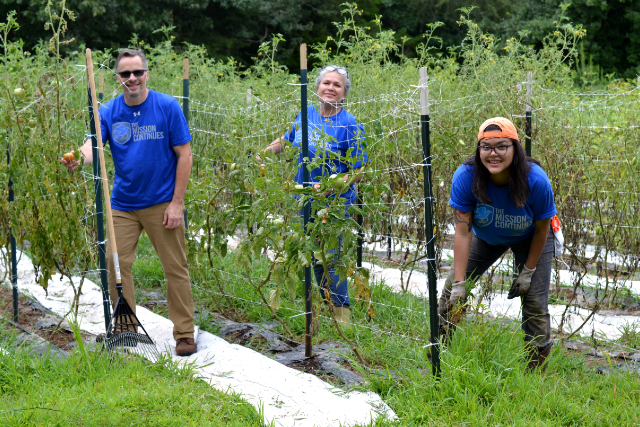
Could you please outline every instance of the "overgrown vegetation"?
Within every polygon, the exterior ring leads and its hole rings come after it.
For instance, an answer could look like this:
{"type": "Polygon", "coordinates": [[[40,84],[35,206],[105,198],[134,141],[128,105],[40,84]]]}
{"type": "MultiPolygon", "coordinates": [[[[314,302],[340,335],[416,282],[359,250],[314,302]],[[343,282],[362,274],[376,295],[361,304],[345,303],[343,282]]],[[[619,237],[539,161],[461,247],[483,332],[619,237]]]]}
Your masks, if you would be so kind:
{"type": "MultiPolygon", "coordinates": [[[[203,47],[189,44],[178,56],[171,28],[163,27],[164,41],[152,46],[135,35],[129,43],[148,52],[152,88],[177,96],[182,96],[182,56],[190,59],[190,126],[193,137],[194,167],[186,201],[189,213],[189,257],[192,279],[201,308],[243,320],[278,319],[282,332],[298,339],[304,330],[301,272],[314,251],[325,263],[330,250],[338,247],[338,235],[344,236],[342,275],[350,277],[356,327],[343,331],[326,319],[326,307],[314,293],[314,340],[339,339],[348,341],[360,357],[355,366],[397,369],[403,379],[371,377],[371,387],[382,394],[407,423],[430,423],[436,419],[451,423],[535,423],[621,425],[637,423],[637,388],[631,376],[601,377],[561,350],[553,355],[547,375],[524,375],[522,340],[517,328],[478,320],[463,324],[443,355],[445,381],[437,384],[428,374],[426,300],[405,293],[397,294],[370,279],[368,271],[355,265],[356,221],[344,219],[341,206],[317,195],[313,202],[315,222],[308,237],[302,234],[297,213],[302,203],[292,196],[309,196],[293,185],[296,152],[288,148],[278,158],[267,157],[261,166],[253,155],[289,129],[300,108],[300,80],[276,59],[284,37],[277,35],[259,47],[252,66],[244,69],[233,58],[222,62],[209,57],[203,47]],[[239,238],[237,249],[229,249],[229,237],[239,238]]],[[[359,187],[365,203],[351,213],[363,215],[367,245],[381,247],[390,233],[398,243],[394,250],[399,268],[412,272],[425,251],[422,157],[419,139],[418,68],[428,67],[430,80],[432,162],[434,173],[437,260],[440,265],[451,211],[447,204],[450,181],[456,167],[474,150],[477,125],[490,116],[513,117],[524,139],[524,111],[528,105],[533,109],[533,153],[542,163],[553,184],[567,243],[564,262],[574,273],[568,283],[554,279],[555,288],[572,287],[573,294],[558,292],[556,298],[570,308],[578,289],[593,288],[596,298],[586,305],[592,312],[616,306],[627,292],[625,281],[638,273],[640,249],[637,168],[640,107],[638,89],[625,80],[610,81],[606,91],[589,91],[591,83],[573,69],[585,31],[561,18],[536,50],[517,35],[502,39],[484,32],[465,9],[458,21],[467,30],[462,45],[436,51],[438,23],[428,27],[415,57],[405,56],[403,42],[377,18],[367,26],[360,23],[362,10],[347,3],[336,32],[309,49],[318,64],[336,63],[347,66],[354,86],[344,107],[364,123],[369,160],[364,181],[359,187]],[[594,268],[601,281],[586,283],[594,268]]],[[[53,45],[42,45],[34,56],[6,36],[18,25],[12,14],[3,28],[4,56],[0,62],[1,88],[2,151],[11,151],[11,164],[0,163],[0,181],[13,179],[17,202],[8,204],[6,188],[0,189],[0,245],[5,249],[2,261],[7,265],[8,230],[11,225],[21,246],[30,241],[32,258],[43,287],[55,273],[98,281],[95,221],[91,169],[69,176],[58,161],[62,153],[79,147],[88,133],[84,57],[77,51],[61,57],[56,49],[65,41],[62,20],[67,14],[52,8],[53,45]]],[[[140,286],[161,287],[164,278],[152,256],[136,264],[134,274],[140,286]]],[[[98,70],[105,76],[105,102],[121,93],[113,78],[111,52],[94,52],[98,70]]],[[[623,337],[630,343],[637,339],[630,330],[623,337]]]]}

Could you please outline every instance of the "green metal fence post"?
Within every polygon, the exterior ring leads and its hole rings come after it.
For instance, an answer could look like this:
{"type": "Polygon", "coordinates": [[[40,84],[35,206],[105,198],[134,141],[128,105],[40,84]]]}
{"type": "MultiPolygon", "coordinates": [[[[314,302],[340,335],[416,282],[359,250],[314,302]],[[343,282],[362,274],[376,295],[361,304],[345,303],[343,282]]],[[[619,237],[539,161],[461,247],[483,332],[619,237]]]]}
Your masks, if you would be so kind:
{"type": "MultiPolygon", "coordinates": [[[[105,329],[107,332],[111,319],[111,311],[107,272],[104,227],[104,216],[102,194],[102,180],[100,176],[100,165],[97,160],[99,156],[94,118],[93,102],[89,85],[89,80],[87,79],[88,106],[93,158],[93,175],[95,196],[96,218],[96,223],[98,238],[98,250],[100,275],[103,298],[103,308],[105,320],[105,329]]],[[[99,79],[100,91],[102,96],[103,77],[100,72],[99,79]]]]}
{"type": "Polygon", "coordinates": [[[526,136],[525,141],[525,149],[527,156],[531,156],[532,148],[532,110],[531,101],[532,85],[531,87],[532,79],[532,72],[527,72],[526,91],[526,103],[525,122],[526,120],[525,131],[526,136]]]}
{"type": "MultiPolygon", "coordinates": [[[[183,62],[183,99],[182,97],[183,105],[183,113],[186,120],[187,124],[189,123],[189,59],[184,57],[183,62]]],[[[185,237],[188,241],[188,212],[185,206],[184,218],[185,230],[185,237]]]]}
{"type": "MultiPolygon", "coordinates": [[[[12,231],[11,225],[9,228],[10,233],[11,267],[11,277],[13,300],[13,321],[17,323],[18,321],[18,297],[19,299],[17,281],[17,254],[16,241],[12,231]]],[[[10,175],[9,174],[8,187],[9,191],[8,198],[10,205],[14,202],[14,198],[13,183],[10,175]]],[[[7,136],[7,165],[10,166],[10,156],[9,139],[7,136]]]]}
{"type": "Polygon", "coordinates": [[[434,200],[432,186],[432,179],[430,145],[430,116],[428,96],[428,79],[427,68],[422,67],[419,71],[421,130],[423,157],[423,177],[425,209],[425,235],[427,243],[428,281],[428,287],[430,318],[430,333],[432,372],[436,377],[440,377],[439,324],[437,309],[437,286],[433,212],[433,204],[434,200]]]}
{"type": "MultiPolygon", "coordinates": [[[[301,78],[301,118],[303,170],[303,185],[305,188],[310,187],[310,173],[308,169],[309,158],[308,135],[307,96],[307,45],[303,42],[300,46],[300,58],[301,68],[300,72],[301,78]]],[[[306,357],[312,357],[312,347],[311,326],[312,318],[311,311],[312,307],[311,300],[311,266],[307,265],[304,270],[305,290],[305,354],[306,357]]],[[[309,196],[305,193],[305,200],[303,210],[303,215],[304,233],[307,234],[308,230],[308,224],[310,220],[310,210],[311,208],[309,196]]]]}

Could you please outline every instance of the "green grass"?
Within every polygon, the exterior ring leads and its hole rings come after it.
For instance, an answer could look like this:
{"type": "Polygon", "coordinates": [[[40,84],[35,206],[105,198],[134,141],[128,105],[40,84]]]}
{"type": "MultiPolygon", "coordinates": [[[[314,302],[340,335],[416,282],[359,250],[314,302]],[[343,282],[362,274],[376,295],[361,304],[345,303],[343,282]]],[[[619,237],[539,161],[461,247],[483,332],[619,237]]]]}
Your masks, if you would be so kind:
{"type": "MultiPolygon", "coordinates": [[[[194,378],[194,372],[190,367],[182,368],[170,361],[164,360],[153,365],[141,360],[110,359],[98,353],[90,353],[87,360],[78,352],[74,353],[69,359],[61,361],[31,357],[26,354],[7,351],[0,355],[0,425],[5,426],[181,426],[260,426],[262,418],[251,405],[232,393],[226,394],[216,390],[202,380],[194,378]]],[[[7,342],[12,338],[5,335],[1,346],[8,349],[7,342]]]]}
{"type": "MultiPolygon", "coordinates": [[[[498,322],[480,318],[462,323],[442,353],[442,377],[439,382],[433,378],[425,347],[428,342],[428,304],[425,299],[393,292],[383,285],[374,283],[372,291],[376,316],[369,323],[365,317],[365,309],[358,305],[354,305],[354,320],[357,325],[344,333],[355,342],[366,361],[367,368],[353,360],[353,366],[368,375],[368,382],[361,390],[377,392],[396,412],[400,420],[398,425],[445,425],[466,426],[489,425],[524,426],[616,426],[640,424],[640,384],[636,375],[621,373],[606,376],[597,374],[595,365],[588,366],[583,355],[556,347],[552,353],[545,373],[525,374],[526,358],[519,322],[498,322]],[[368,368],[376,368],[378,373],[370,375],[368,368]]],[[[207,267],[208,262],[200,258],[201,271],[191,270],[196,307],[221,312],[238,321],[267,322],[273,321],[267,308],[259,303],[258,295],[242,276],[231,252],[226,258],[214,258],[215,271],[207,267]],[[219,286],[214,275],[216,269],[221,278],[219,286]],[[232,297],[221,296],[222,291],[232,297]]],[[[295,334],[298,340],[303,341],[304,316],[290,317],[304,310],[299,297],[295,302],[284,293],[282,307],[278,312],[295,334]]],[[[328,321],[321,319],[313,343],[319,343],[327,340],[340,341],[339,337],[328,321]]],[[[265,258],[254,258],[251,272],[254,278],[264,277],[266,266],[265,258]]],[[[215,327],[205,321],[200,328],[215,332],[215,327]]],[[[302,284],[298,284],[298,296],[302,291],[302,284]]]]}
{"type": "MultiPolygon", "coordinates": [[[[439,382],[433,378],[425,347],[429,341],[428,301],[411,295],[393,292],[382,284],[376,283],[371,286],[376,316],[369,322],[365,316],[365,309],[359,304],[354,305],[354,321],[357,325],[344,333],[356,343],[366,362],[366,368],[352,360],[353,366],[368,376],[368,382],[361,390],[377,392],[396,412],[400,420],[397,425],[445,425],[466,426],[489,425],[526,426],[616,426],[640,424],[640,384],[636,375],[619,372],[612,375],[598,375],[594,365],[588,366],[583,355],[556,347],[552,353],[545,373],[525,374],[526,360],[519,322],[497,322],[479,317],[461,324],[442,354],[442,377],[439,382]],[[369,368],[376,368],[377,374],[370,374],[369,368]]],[[[214,269],[208,268],[208,260],[199,259],[200,271],[191,262],[194,297],[198,309],[221,312],[237,321],[266,322],[273,321],[268,309],[259,302],[259,297],[234,262],[234,253],[214,258],[214,269]]],[[[291,317],[303,311],[300,298],[294,300],[285,292],[279,315],[284,318],[298,340],[303,342],[304,316],[291,317]]],[[[147,238],[142,237],[135,266],[139,271],[149,271],[151,276],[161,276],[162,272],[147,238]]],[[[313,343],[341,340],[329,322],[321,318],[313,343]]],[[[254,257],[251,273],[253,278],[258,279],[266,274],[267,263],[263,257],[254,257]]],[[[637,345],[637,328],[629,328],[623,339],[627,345],[637,345]]],[[[215,333],[218,329],[200,316],[196,321],[202,329],[215,333]]],[[[299,282],[297,292],[300,296],[304,290],[299,282]]]]}

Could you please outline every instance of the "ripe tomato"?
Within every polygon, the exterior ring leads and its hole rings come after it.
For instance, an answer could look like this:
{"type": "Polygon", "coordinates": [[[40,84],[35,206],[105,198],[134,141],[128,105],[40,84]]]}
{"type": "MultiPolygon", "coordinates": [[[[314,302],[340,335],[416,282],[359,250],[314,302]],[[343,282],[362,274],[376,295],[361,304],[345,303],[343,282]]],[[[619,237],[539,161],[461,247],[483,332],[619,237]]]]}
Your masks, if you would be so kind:
{"type": "Polygon", "coordinates": [[[75,159],[74,153],[72,152],[68,152],[63,155],[63,159],[68,163],[74,161],[75,159]]]}

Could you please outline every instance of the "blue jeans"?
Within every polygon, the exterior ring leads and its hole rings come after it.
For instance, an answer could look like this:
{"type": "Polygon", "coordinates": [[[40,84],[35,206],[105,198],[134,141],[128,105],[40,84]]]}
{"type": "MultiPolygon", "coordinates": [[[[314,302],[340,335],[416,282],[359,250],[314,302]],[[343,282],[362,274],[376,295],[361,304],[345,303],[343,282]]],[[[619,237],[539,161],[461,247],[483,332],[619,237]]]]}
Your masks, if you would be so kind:
{"type": "MultiPolygon", "coordinates": [[[[339,275],[336,271],[336,266],[340,265],[340,254],[343,238],[342,236],[339,236],[339,246],[338,251],[332,250],[327,253],[327,258],[329,262],[328,269],[328,277],[323,277],[325,274],[324,264],[318,264],[316,258],[312,256],[313,271],[320,290],[321,295],[325,299],[331,298],[333,305],[337,307],[350,307],[350,302],[348,292],[348,280],[339,281],[339,275]]],[[[345,206],[345,220],[351,217],[347,210],[349,206],[345,206]]],[[[298,215],[303,220],[303,210],[299,210],[298,215]]],[[[310,223],[314,222],[314,218],[310,217],[310,223]]]]}

